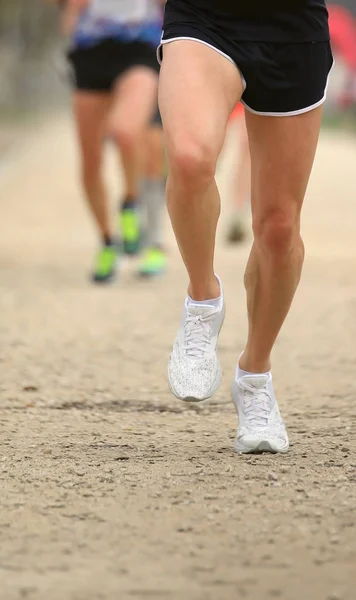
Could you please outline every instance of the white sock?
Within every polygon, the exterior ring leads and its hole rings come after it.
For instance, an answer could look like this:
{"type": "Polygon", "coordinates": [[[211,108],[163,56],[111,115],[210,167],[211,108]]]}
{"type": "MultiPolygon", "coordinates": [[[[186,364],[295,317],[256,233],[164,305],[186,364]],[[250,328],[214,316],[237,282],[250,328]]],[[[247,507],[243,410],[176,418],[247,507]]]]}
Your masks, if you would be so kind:
{"type": "Polygon", "coordinates": [[[202,306],[210,306],[216,308],[220,308],[221,302],[221,296],[218,297],[213,299],[209,299],[201,301],[197,301],[193,299],[188,295],[188,301],[189,305],[202,306]]]}
{"type": "Polygon", "coordinates": [[[270,371],[263,373],[255,373],[249,372],[244,370],[239,367],[239,362],[243,354],[242,352],[241,354],[238,361],[236,369],[236,380],[237,380],[245,376],[256,376],[254,377],[263,376],[268,376],[270,375],[270,371]]]}
{"type": "Polygon", "coordinates": [[[236,378],[237,380],[245,376],[252,376],[256,377],[263,376],[268,376],[270,375],[270,371],[263,373],[254,373],[246,371],[242,369],[240,369],[239,365],[237,365],[236,372],[236,378]]]}

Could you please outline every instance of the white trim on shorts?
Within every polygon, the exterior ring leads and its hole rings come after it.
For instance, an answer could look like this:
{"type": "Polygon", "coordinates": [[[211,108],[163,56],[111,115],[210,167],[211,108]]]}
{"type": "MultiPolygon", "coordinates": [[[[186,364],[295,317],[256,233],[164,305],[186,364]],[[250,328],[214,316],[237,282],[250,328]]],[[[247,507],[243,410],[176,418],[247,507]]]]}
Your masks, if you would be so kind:
{"type": "Polygon", "coordinates": [[[297,116],[311,111],[323,105],[326,99],[330,76],[332,70],[334,66],[334,60],[328,74],[325,88],[323,97],[317,102],[302,109],[292,111],[282,112],[269,112],[257,111],[248,106],[241,98],[241,102],[246,109],[253,114],[264,116],[278,117],[293,116],[297,116]]]}
{"type": "Polygon", "coordinates": [[[238,66],[232,58],[228,55],[211,44],[201,39],[187,36],[181,36],[164,40],[163,38],[164,32],[163,32],[161,40],[157,50],[157,56],[159,64],[161,64],[160,51],[163,45],[176,41],[182,41],[182,40],[198,42],[210,48],[231,62],[237,69],[240,74],[242,80],[243,86],[243,91],[246,91],[247,84],[245,79],[238,66]]]}
{"type": "Polygon", "coordinates": [[[263,116],[277,117],[296,116],[309,112],[318,107],[322,105],[325,101],[326,97],[326,92],[322,99],[314,104],[309,106],[302,109],[292,111],[284,112],[269,112],[257,111],[251,108],[241,99],[241,102],[245,109],[253,114],[263,116]]]}

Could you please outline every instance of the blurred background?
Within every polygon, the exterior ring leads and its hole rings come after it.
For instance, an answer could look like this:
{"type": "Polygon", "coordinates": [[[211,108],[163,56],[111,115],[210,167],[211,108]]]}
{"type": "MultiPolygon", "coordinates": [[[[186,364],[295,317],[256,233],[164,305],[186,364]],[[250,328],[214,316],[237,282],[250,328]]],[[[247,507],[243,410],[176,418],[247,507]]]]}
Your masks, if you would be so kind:
{"type": "Polygon", "coordinates": [[[38,118],[45,112],[56,110],[67,101],[69,91],[65,79],[65,64],[63,54],[64,46],[59,31],[59,10],[54,4],[40,0],[0,0],[0,124],[0,156],[8,150],[19,134],[21,128],[28,126],[33,119],[38,118]]]}
{"type": "MultiPolygon", "coordinates": [[[[43,0],[0,0],[0,76],[1,80],[0,93],[0,153],[5,152],[18,132],[18,127],[26,125],[31,119],[64,106],[69,97],[68,66],[65,56],[66,44],[60,34],[59,27],[59,9],[54,2],[43,0]]],[[[355,83],[353,83],[352,97],[345,100],[344,93],[350,81],[350,66],[342,55],[337,50],[335,66],[332,74],[325,114],[325,124],[332,126],[345,126],[349,128],[355,127],[355,83]]],[[[333,9],[339,7],[348,9],[356,18],[356,2],[352,0],[337,0],[331,4],[333,9]]],[[[339,38],[335,44],[335,50],[339,49],[339,38]]],[[[356,61],[355,56],[351,56],[351,63],[356,61]]],[[[342,24],[338,29],[338,33],[344,29],[342,24]]],[[[356,78],[352,72],[351,79],[356,78]]],[[[348,42],[346,40],[346,55],[348,42]]]]}
{"type": "MultiPolygon", "coordinates": [[[[39,109],[51,107],[62,102],[65,97],[65,81],[63,80],[65,63],[63,56],[64,43],[60,36],[58,24],[59,10],[54,4],[45,0],[0,0],[0,73],[2,85],[0,91],[0,109],[2,117],[17,112],[39,109]]],[[[336,0],[332,5],[347,8],[356,18],[356,2],[352,0],[336,0]]],[[[343,71],[345,66],[340,58],[337,62],[338,69],[343,71]]]]}
{"type": "MultiPolygon", "coordinates": [[[[29,126],[34,119],[41,120],[49,113],[64,107],[69,107],[69,67],[65,57],[66,43],[60,34],[59,21],[60,10],[56,3],[44,0],[0,0],[0,156],[0,160],[16,139],[21,129],[29,126]]],[[[331,127],[345,127],[349,130],[356,127],[355,109],[356,87],[355,79],[356,67],[355,49],[350,49],[348,40],[338,48],[345,29],[337,14],[337,38],[334,45],[336,61],[332,74],[324,118],[324,124],[331,127]]],[[[345,8],[356,18],[356,2],[352,0],[337,0],[330,6],[345,8]]]]}
{"type": "MultiPolygon", "coordinates": [[[[117,285],[98,288],[89,283],[88,275],[95,235],[79,186],[78,161],[65,56],[66,44],[59,35],[59,9],[43,0],[0,0],[0,321],[0,597],[5,600],[183,600],[275,599],[355,600],[356,530],[356,399],[355,376],[356,354],[356,82],[356,24],[337,9],[347,7],[356,18],[356,0],[333,2],[335,62],[319,148],[302,220],[307,256],[303,278],[292,311],[275,348],[275,383],[292,442],[291,454],[281,456],[241,457],[234,454],[235,417],[229,390],[235,363],[246,337],[243,276],[252,236],[244,244],[230,245],[220,235],[216,267],[223,278],[229,309],[219,349],[225,375],[222,387],[212,403],[202,407],[186,406],[171,397],[166,380],[166,366],[186,287],[186,276],[173,237],[167,225],[168,270],[160,279],[139,281],[131,268],[121,268],[117,285]]],[[[233,124],[217,175],[225,206],[230,201],[228,181],[236,167],[239,138],[233,124]]],[[[109,147],[108,180],[111,200],[117,204],[122,181],[115,153],[109,147]]]]}
{"type": "Polygon", "coordinates": [[[0,109],[2,113],[7,112],[12,113],[38,109],[42,109],[52,103],[58,102],[63,94],[63,88],[56,72],[55,67],[61,46],[58,23],[58,10],[54,5],[42,0],[0,0],[0,71],[2,83],[0,93],[0,109]]]}
{"type": "MultiPolygon", "coordinates": [[[[0,116],[3,120],[20,117],[24,113],[56,107],[65,101],[67,94],[65,77],[66,71],[66,62],[63,55],[65,44],[61,38],[58,25],[59,9],[53,3],[43,0],[0,0],[0,75],[1,79],[0,98],[0,116]]],[[[338,91],[337,86],[343,84],[347,69],[344,60],[337,55],[335,71],[332,78],[332,92],[328,101],[329,110],[334,106],[338,91]]],[[[356,17],[356,2],[352,0],[337,0],[331,5],[347,8],[356,17]]]]}

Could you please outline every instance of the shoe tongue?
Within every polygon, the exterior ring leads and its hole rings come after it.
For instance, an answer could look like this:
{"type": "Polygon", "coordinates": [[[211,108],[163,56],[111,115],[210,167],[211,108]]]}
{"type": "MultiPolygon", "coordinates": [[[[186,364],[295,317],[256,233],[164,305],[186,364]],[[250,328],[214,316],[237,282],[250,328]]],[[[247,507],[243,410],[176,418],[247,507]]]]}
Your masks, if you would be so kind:
{"type": "Polygon", "coordinates": [[[268,375],[248,375],[242,377],[242,381],[244,381],[250,385],[258,389],[265,387],[268,383],[269,377],[268,375]]]}
{"type": "Polygon", "coordinates": [[[215,314],[217,311],[217,309],[209,305],[199,305],[191,303],[190,302],[187,306],[187,312],[190,314],[198,316],[205,316],[215,314]]]}

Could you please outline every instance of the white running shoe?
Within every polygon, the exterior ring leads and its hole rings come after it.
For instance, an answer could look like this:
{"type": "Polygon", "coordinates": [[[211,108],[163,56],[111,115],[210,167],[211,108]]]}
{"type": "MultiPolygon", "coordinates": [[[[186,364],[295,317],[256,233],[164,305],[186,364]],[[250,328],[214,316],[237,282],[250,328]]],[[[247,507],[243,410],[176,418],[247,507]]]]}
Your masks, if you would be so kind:
{"type": "Polygon", "coordinates": [[[288,451],[289,443],[287,433],[279,409],[275,395],[271,375],[246,375],[232,383],[232,397],[238,416],[239,422],[235,444],[235,450],[240,453],[263,452],[282,453],[288,451]]]}
{"type": "Polygon", "coordinates": [[[180,328],[175,340],[168,367],[168,379],[172,393],[179,399],[190,402],[199,402],[210,398],[217,390],[220,385],[222,377],[222,370],[217,355],[217,341],[225,316],[225,307],[222,295],[219,308],[203,305],[192,304],[186,299],[180,328]]]}

